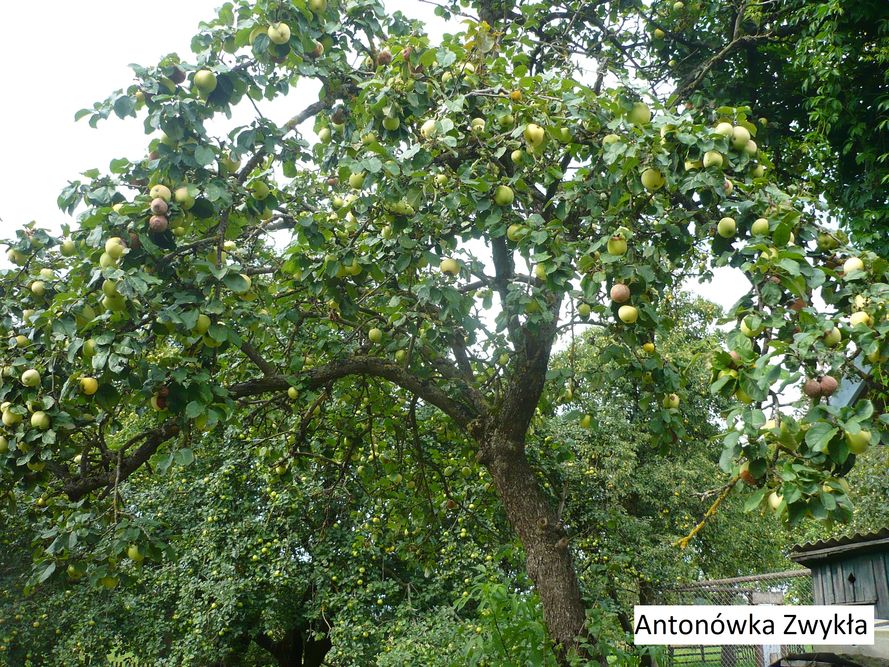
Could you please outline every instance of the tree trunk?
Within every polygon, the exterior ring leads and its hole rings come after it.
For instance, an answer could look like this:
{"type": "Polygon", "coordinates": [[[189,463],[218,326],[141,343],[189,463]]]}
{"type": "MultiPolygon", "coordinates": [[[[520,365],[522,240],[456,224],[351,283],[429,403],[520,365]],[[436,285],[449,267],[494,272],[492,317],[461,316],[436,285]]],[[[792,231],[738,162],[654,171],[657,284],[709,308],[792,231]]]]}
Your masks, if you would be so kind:
{"type": "Polygon", "coordinates": [[[557,646],[557,653],[562,663],[572,651],[579,655],[587,655],[579,645],[584,635],[585,611],[566,535],[555,509],[544,493],[525,454],[523,443],[509,440],[495,431],[482,446],[480,459],[490,472],[510,523],[516,531],[525,549],[527,571],[541,599],[545,621],[551,637],[557,646]]]}
{"type": "Polygon", "coordinates": [[[265,635],[261,635],[255,638],[256,643],[267,651],[273,656],[280,667],[320,667],[332,644],[327,633],[320,639],[315,639],[311,637],[309,628],[297,627],[292,630],[279,641],[274,642],[265,635]]]}

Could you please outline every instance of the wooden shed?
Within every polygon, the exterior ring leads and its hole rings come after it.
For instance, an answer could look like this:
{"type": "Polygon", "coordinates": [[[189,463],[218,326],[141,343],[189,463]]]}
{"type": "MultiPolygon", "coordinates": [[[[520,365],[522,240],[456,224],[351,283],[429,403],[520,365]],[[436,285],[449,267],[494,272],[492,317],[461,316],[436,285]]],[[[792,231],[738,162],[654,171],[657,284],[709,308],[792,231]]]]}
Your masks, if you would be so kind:
{"type": "Polygon", "coordinates": [[[814,602],[821,605],[840,604],[874,604],[876,619],[889,619],[889,527],[875,533],[854,535],[849,537],[817,542],[795,547],[790,556],[792,560],[811,569],[814,602]]]}

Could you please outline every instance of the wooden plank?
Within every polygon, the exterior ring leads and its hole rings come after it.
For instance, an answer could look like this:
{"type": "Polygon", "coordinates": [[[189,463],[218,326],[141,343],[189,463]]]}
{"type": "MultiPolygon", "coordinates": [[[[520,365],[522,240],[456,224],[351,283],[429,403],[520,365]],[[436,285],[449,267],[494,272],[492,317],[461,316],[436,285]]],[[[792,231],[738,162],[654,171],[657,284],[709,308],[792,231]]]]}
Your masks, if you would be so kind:
{"type": "Polygon", "coordinates": [[[874,559],[875,575],[875,583],[877,602],[875,612],[876,618],[889,619],[889,553],[880,554],[874,559]]]}

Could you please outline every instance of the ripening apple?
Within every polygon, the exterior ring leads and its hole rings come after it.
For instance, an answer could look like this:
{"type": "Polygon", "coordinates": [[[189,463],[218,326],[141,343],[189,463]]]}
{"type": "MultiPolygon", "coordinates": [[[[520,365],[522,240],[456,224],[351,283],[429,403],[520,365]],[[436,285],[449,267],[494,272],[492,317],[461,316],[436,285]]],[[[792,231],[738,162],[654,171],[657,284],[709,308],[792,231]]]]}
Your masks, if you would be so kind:
{"type": "Polygon", "coordinates": [[[678,409],[680,402],[679,395],[672,393],[665,396],[662,401],[662,406],[667,409],[678,409]]]}
{"type": "Polygon", "coordinates": [[[777,511],[783,501],[783,496],[776,491],[772,491],[768,497],[768,501],[769,505],[773,510],[777,511]]]}
{"type": "Polygon", "coordinates": [[[586,414],[581,418],[580,423],[581,428],[587,429],[591,428],[592,424],[592,419],[591,415],[586,414]]]}
{"type": "Polygon", "coordinates": [[[373,328],[368,331],[368,338],[372,343],[378,344],[382,342],[383,338],[383,331],[378,328],[373,328]]]}
{"type": "Polygon", "coordinates": [[[278,22],[269,26],[267,30],[267,34],[271,42],[277,45],[283,45],[290,41],[291,33],[291,29],[286,23],[278,22]]]}
{"type": "Polygon", "coordinates": [[[74,255],[76,251],[76,244],[70,239],[65,239],[62,243],[60,247],[60,251],[63,256],[69,257],[74,255]]]}
{"type": "Polygon", "coordinates": [[[863,271],[865,267],[864,262],[858,257],[851,257],[844,261],[843,268],[843,272],[845,276],[855,271],[863,271]]]}
{"type": "Polygon", "coordinates": [[[213,92],[217,86],[217,77],[213,72],[207,69],[201,69],[194,76],[194,85],[201,94],[205,96],[213,92]]]}
{"type": "Polygon", "coordinates": [[[127,555],[129,559],[135,562],[141,562],[144,560],[144,556],[141,552],[137,544],[130,544],[127,550],[127,555]]]}
{"type": "Polygon", "coordinates": [[[502,206],[508,206],[512,204],[514,200],[514,192],[510,187],[503,185],[498,185],[494,193],[494,200],[497,205],[502,206]]]}
{"type": "Polygon", "coordinates": [[[296,401],[299,395],[299,393],[295,386],[294,388],[292,386],[288,388],[287,393],[288,397],[292,400],[296,401]]]}
{"type": "Polygon", "coordinates": [[[602,138],[602,142],[603,146],[612,144],[617,142],[621,139],[617,134],[611,133],[602,138]]]}
{"type": "Polygon", "coordinates": [[[363,187],[365,179],[365,174],[362,172],[357,172],[350,174],[348,181],[350,186],[354,189],[359,190],[363,187]]]}
{"type": "Polygon", "coordinates": [[[90,396],[94,395],[98,390],[99,384],[96,378],[90,377],[84,377],[80,379],[80,386],[81,390],[85,395],[90,396]]]}
{"type": "Polygon", "coordinates": [[[622,304],[627,302],[631,295],[631,290],[627,285],[620,283],[615,283],[610,290],[610,299],[616,303],[622,304]]]}
{"type": "Polygon", "coordinates": [[[470,129],[473,134],[479,134],[484,132],[486,125],[486,121],[481,118],[472,118],[470,125],[470,129]]]}
{"type": "Polygon", "coordinates": [[[151,211],[155,215],[164,215],[168,212],[169,208],[167,201],[159,197],[152,200],[149,207],[151,211]]]}
{"type": "Polygon", "coordinates": [[[23,348],[29,345],[30,341],[25,335],[20,334],[14,337],[15,347],[23,348]]]}
{"type": "Polygon", "coordinates": [[[717,124],[714,130],[714,132],[728,138],[733,135],[734,128],[732,124],[724,121],[717,124]]]}
{"type": "Polygon", "coordinates": [[[621,321],[627,324],[634,324],[638,318],[638,310],[634,306],[624,305],[618,309],[618,316],[621,321]]]}
{"type": "Polygon", "coordinates": [[[161,184],[155,184],[150,190],[149,195],[152,200],[158,198],[160,198],[168,202],[172,199],[172,193],[170,189],[165,185],[161,184]]]}
{"type": "Polygon", "coordinates": [[[830,347],[834,347],[838,345],[842,340],[842,334],[839,328],[833,327],[830,331],[825,334],[823,338],[825,344],[830,347]]]}
{"type": "Polygon", "coordinates": [[[525,153],[521,149],[517,149],[512,151],[510,155],[511,161],[515,164],[521,163],[524,157],[525,153]]]}
{"type": "Polygon", "coordinates": [[[120,237],[110,237],[105,244],[105,253],[115,262],[121,258],[125,251],[126,247],[123,241],[120,237]]]}
{"type": "Polygon", "coordinates": [[[708,151],[704,153],[702,165],[706,168],[713,166],[719,168],[723,166],[723,155],[717,151],[708,151]]]}
{"type": "Polygon", "coordinates": [[[850,317],[850,325],[854,327],[860,324],[865,326],[870,327],[873,321],[871,316],[867,312],[863,311],[859,311],[854,313],[850,317]]]}
{"type": "Polygon", "coordinates": [[[651,120],[652,116],[650,108],[644,102],[636,102],[628,115],[628,118],[631,123],[635,125],[647,125],[651,120]]]}
{"type": "Polygon", "coordinates": [[[589,317],[591,313],[591,306],[586,303],[581,303],[578,307],[577,311],[580,316],[585,319],[589,317]]]}
{"type": "Polygon", "coordinates": [[[322,13],[326,10],[327,4],[327,0],[308,0],[308,6],[311,11],[316,14],[318,13],[322,13]]]}
{"type": "Polygon", "coordinates": [[[867,449],[870,441],[871,435],[870,431],[862,429],[855,433],[851,433],[850,431],[845,431],[845,437],[849,450],[855,454],[863,454],[867,449]]]}
{"type": "Polygon", "coordinates": [[[665,180],[661,172],[653,168],[646,168],[641,175],[641,181],[646,190],[653,192],[661,188],[665,184],[665,180]]]}
{"type": "Polygon", "coordinates": [[[754,337],[758,335],[762,332],[763,328],[764,327],[760,326],[755,328],[751,327],[749,323],[748,318],[744,318],[741,323],[739,328],[743,335],[750,337],[754,337]]]}
{"type": "Polygon", "coordinates": [[[665,31],[660,28],[656,28],[653,32],[653,38],[656,40],[663,40],[666,35],[665,31]]]}
{"type": "Polygon", "coordinates": [[[533,123],[529,123],[524,130],[523,135],[528,144],[535,148],[542,145],[545,139],[545,130],[540,126],[533,123]]]}
{"type": "Polygon", "coordinates": [[[90,338],[84,342],[82,350],[84,358],[88,359],[94,355],[96,350],[96,344],[95,340],[90,338]]]}
{"type": "Polygon", "coordinates": [[[23,385],[30,388],[37,387],[41,381],[40,373],[34,369],[28,369],[22,373],[20,380],[23,385]]]}
{"type": "Polygon", "coordinates": [[[44,297],[46,290],[46,284],[42,281],[33,281],[30,286],[30,290],[34,296],[39,297],[44,297]]]}
{"type": "Polygon", "coordinates": [[[434,179],[436,184],[442,187],[446,185],[449,181],[448,175],[443,173],[438,173],[440,174],[436,174],[434,179]]]}
{"type": "Polygon", "coordinates": [[[436,135],[436,123],[434,119],[428,119],[421,125],[420,132],[424,139],[429,139],[436,135]]]}
{"type": "Polygon", "coordinates": [[[747,141],[743,149],[744,153],[751,157],[756,155],[758,151],[758,146],[755,141],[751,139],[747,141]]]}
{"type": "Polygon", "coordinates": [[[755,178],[760,178],[764,177],[765,171],[765,167],[761,164],[757,164],[752,171],[752,176],[755,178]]]}
{"type": "Polygon", "coordinates": [[[220,165],[225,172],[232,173],[237,172],[241,164],[241,160],[229,154],[225,154],[220,160],[220,165]]]}
{"type": "Polygon", "coordinates": [[[609,255],[623,256],[627,251],[627,243],[625,239],[618,235],[616,235],[609,238],[606,248],[609,255]]]}
{"type": "Polygon", "coordinates": [[[759,218],[754,221],[751,227],[751,233],[754,235],[767,235],[769,232],[769,221],[765,218],[759,218]]]}
{"type": "Polygon", "coordinates": [[[540,264],[535,265],[533,272],[536,278],[541,281],[545,281],[547,278],[547,270],[545,264],[540,263],[540,264]]]}
{"type": "Polygon", "coordinates": [[[110,576],[106,576],[99,579],[99,583],[107,590],[111,590],[117,587],[118,583],[118,578],[110,576]]]}
{"type": "Polygon", "coordinates": [[[654,343],[650,342],[647,342],[642,345],[642,350],[647,354],[651,354],[655,351],[655,347],[654,343]]]}
{"type": "Polygon", "coordinates": [[[454,276],[458,275],[460,271],[460,267],[459,263],[455,260],[451,258],[447,258],[442,260],[439,267],[441,272],[445,274],[454,276]]]}
{"type": "Polygon", "coordinates": [[[752,139],[750,133],[744,126],[737,126],[733,128],[731,140],[732,146],[737,150],[743,150],[748,142],[752,139]]]}
{"type": "Polygon", "coordinates": [[[736,222],[734,218],[728,217],[724,217],[718,222],[717,231],[720,236],[724,238],[733,238],[736,232],[736,222]]]}
{"type": "Polygon", "coordinates": [[[188,186],[180,186],[174,193],[174,198],[183,210],[188,211],[195,205],[195,198],[190,194],[188,186]]]}
{"type": "Polygon", "coordinates": [[[40,430],[47,430],[50,426],[50,417],[43,411],[36,411],[31,416],[30,421],[31,427],[40,430]]]}

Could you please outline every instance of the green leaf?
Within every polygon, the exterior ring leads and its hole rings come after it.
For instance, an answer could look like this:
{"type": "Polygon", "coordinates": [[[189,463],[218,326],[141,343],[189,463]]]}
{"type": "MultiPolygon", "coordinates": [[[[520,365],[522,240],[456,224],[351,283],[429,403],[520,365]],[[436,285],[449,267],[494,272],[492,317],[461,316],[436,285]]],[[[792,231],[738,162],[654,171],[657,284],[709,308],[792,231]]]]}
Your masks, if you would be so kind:
{"type": "Polygon", "coordinates": [[[222,281],[229,289],[238,294],[244,293],[248,291],[249,285],[242,275],[234,273],[230,273],[224,277],[222,281]]]}
{"type": "Polygon", "coordinates": [[[204,146],[200,146],[195,149],[194,157],[198,165],[203,166],[207,166],[215,162],[216,156],[211,148],[204,146]]]}
{"type": "Polygon", "coordinates": [[[176,463],[184,467],[191,465],[194,461],[194,455],[192,450],[188,448],[184,448],[177,451],[175,455],[175,459],[176,463]]]}
{"type": "Polygon", "coordinates": [[[823,452],[827,451],[828,446],[833,437],[838,433],[838,429],[827,423],[822,422],[814,425],[808,430],[805,437],[805,441],[807,445],[817,452],[823,452]]]}

